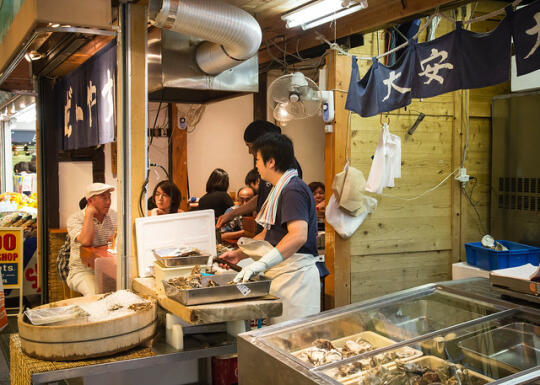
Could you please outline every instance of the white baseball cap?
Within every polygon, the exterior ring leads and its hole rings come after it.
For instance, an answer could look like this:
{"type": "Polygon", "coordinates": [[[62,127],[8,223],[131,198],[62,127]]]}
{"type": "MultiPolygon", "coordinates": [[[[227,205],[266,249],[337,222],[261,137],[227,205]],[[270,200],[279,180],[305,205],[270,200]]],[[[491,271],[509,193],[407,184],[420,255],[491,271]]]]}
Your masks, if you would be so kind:
{"type": "Polygon", "coordinates": [[[115,187],[114,186],[102,183],[93,183],[89,185],[88,185],[86,189],[85,197],[87,200],[92,197],[96,195],[98,195],[107,191],[114,191],[115,187]]]}

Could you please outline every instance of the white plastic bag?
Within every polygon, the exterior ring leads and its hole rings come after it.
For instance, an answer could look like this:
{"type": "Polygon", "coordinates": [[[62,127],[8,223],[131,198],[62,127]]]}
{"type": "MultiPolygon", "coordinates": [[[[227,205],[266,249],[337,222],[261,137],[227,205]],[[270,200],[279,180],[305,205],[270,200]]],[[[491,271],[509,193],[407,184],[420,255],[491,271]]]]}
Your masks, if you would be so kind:
{"type": "Polygon", "coordinates": [[[325,213],[327,222],[332,225],[334,229],[342,238],[346,239],[350,238],[363,222],[369,213],[373,212],[377,205],[377,200],[371,197],[365,196],[364,206],[367,208],[356,216],[349,215],[340,209],[334,194],[330,197],[325,213]]]}
{"type": "Polygon", "coordinates": [[[399,136],[390,133],[388,124],[384,123],[382,129],[366,185],[365,190],[373,193],[382,194],[383,188],[388,187],[394,187],[394,178],[401,178],[401,140],[399,136]]]}

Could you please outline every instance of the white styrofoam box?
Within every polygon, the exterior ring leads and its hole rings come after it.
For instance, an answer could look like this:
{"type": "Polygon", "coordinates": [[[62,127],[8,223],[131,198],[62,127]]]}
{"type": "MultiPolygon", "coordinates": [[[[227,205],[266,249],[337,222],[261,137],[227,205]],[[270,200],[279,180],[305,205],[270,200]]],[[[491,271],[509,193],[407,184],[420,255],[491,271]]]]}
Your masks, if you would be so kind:
{"type": "Polygon", "coordinates": [[[195,247],[216,257],[215,219],[213,210],[203,210],[198,211],[149,217],[137,218],[136,223],[137,250],[138,260],[138,269],[140,277],[148,277],[152,275],[155,258],[152,251],[154,249],[181,246],[185,245],[195,247]]]}
{"type": "Polygon", "coordinates": [[[461,262],[452,264],[452,279],[455,280],[478,277],[489,278],[490,271],[481,269],[477,267],[470,265],[465,262],[461,262]]]}
{"type": "MultiPolygon", "coordinates": [[[[155,283],[156,287],[159,291],[163,293],[164,289],[162,281],[181,276],[189,275],[193,269],[194,265],[179,266],[171,267],[165,267],[155,260],[154,265],[154,271],[155,283]]],[[[206,273],[206,265],[200,265],[201,271],[206,273]]]]}

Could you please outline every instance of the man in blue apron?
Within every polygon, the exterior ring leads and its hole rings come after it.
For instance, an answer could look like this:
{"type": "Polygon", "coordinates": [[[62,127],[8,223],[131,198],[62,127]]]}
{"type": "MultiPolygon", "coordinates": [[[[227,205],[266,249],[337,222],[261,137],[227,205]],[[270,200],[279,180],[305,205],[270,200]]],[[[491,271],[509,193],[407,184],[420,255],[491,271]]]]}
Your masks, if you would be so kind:
{"type": "Polygon", "coordinates": [[[253,144],[253,149],[256,156],[256,166],[262,179],[270,182],[273,187],[255,220],[265,229],[253,238],[261,244],[259,248],[256,242],[247,242],[241,238],[239,242],[240,249],[224,253],[221,257],[235,264],[249,256],[257,260],[242,269],[235,278],[236,282],[246,281],[256,274],[263,273],[272,280],[270,293],[281,298],[283,305],[283,315],[270,321],[274,323],[315,314],[320,311],[320,288],[319,273],[315,263],[317,252],[316,244],[317,222],[315,203],[309,187],[298,177],[298,173],[294,166],[294,157],[293,144],[287,136],[275,133],[268,133],[258,138],[253,144]],[[243,244],[250,243],[253,253],[246,254],[243,244]]]}

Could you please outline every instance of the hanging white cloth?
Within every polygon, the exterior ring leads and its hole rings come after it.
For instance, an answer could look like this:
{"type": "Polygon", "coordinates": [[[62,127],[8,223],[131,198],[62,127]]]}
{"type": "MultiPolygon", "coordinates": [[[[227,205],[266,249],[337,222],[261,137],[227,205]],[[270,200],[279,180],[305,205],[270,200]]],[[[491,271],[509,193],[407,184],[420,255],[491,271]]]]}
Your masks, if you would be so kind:
{"type": "Polygon", "coordinates": [[[390,133],[388,124],[384,123],[381,131],[380,136],[366,185],[365,190],[373,193],[382,194],[384,187],[394,187],[394,178],[401,178],[401,140],[399,136],[390,133]]]}

